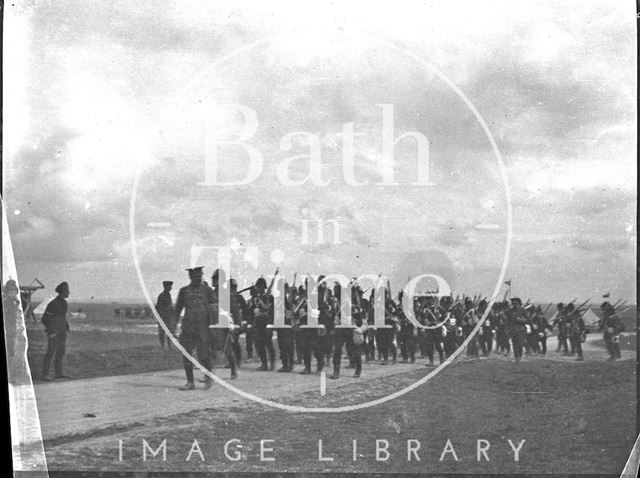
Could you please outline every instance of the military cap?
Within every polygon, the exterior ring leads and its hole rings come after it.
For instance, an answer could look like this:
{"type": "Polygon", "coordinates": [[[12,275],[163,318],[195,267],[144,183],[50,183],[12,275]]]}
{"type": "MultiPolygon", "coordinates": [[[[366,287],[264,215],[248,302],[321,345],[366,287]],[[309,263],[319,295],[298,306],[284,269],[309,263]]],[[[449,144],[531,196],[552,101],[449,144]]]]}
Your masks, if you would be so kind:
{"type": "Polygon", "coordinates": [[[522,303],[521,299],[517,297],[514,297],[510,299],[512,303],[513,304],[517,303],[521,305],[522,303]]]}
{"type": "Polygon", "coordinates": [[[162,282],[163,286],[169,286],[173,285],[173,281],[164,281],[162,282]]]}
{"type": "Polygon", "coordinates": [[[202,272],[204,267],[202,266],[196,266],[196,267],[184,269],[187,271],[191,274],[191,273],[198,272],[202,272]]]}
{"type": "Polygon", "coordinates": [[[69,288],[69,286],[67,282],[65,281],[66,282],[62,282],[56,286],[55,291],[57,293],[59,293],[64,290],[68,290],[69,288]]]}
{"type": "Polygon", "coordinates": [[[261,277],[256,280],[255,287],[265,288],[266,290],[267,286],[266,279],[263,277],[261,277]]]}

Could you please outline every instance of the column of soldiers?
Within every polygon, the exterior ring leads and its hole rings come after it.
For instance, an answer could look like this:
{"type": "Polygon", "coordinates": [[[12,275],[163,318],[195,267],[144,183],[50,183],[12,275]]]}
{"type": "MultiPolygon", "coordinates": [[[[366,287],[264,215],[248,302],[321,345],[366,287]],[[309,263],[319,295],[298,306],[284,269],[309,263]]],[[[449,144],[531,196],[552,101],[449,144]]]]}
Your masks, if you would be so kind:
{"type": "MultiPolygon", "coordinates": [[[[415,362],[417,353],[428,359],[427,366],[432,368],[436,354],[440,364],[453,354],[472,334],[487,310],[488,302],[477,297],[458,299],[448,296],[427,295],[415,297],[412,304],[414,317],[423,327],[417,328],[405,315],[402,291],[394,301],[387,285],[382,298],[377,299],[373,289],[368,297],[358,284],[351,283],[351,324],[343,324],[341,315],[341,286],[330,287],[319,275],[317,282],[309,278],[300,286],[284,284],[285,323],[289,328],[274,328],[274,310],[273,279],[268,286],[265,278],[260,278],[249,288],[239,292],[234,278],[228,281],[216,270],[211,279],[211,287],[202,281],[202,267],[188,269],[190,284],[180,289],[175,307],[171,303],[171,281],[163,282],[164,291],[159,295],[156,308],[172,335],[181,319],[180,343],[190,355],[196,348],[198,360],[204,369],[211,371],[212,354],[221,349],[233,379],[237,377],[242,355],[239,337],[245,335],[248,362],[252,360],[254,348],[260,362],[258,371],[275,371],[276,355],[272,340],[275,331],[281,365],[276,372],[291,373],[297,363],[303,366],[300,374],[311,374],[314,359],[316,374],[332,365],[331,379],[339,379],[345,357],[347,369],[354,369],[354,378],[362,374],[362,356],[369,362],[378,359],[381,365],[396,363],[399,354],[402,363],[415,362]],[[218,288],[231,295],[230,310],[225,317],[218,317],[218,288]],[[375,327],[374,312],[376,299],[384,303],[384,327],[375,327]],[[309,304],[308,291],[317,285],[316,304],[309,304]],[[211,325],[221,323],[229,327],[211,329],[211,325]],[[311,318],[318,327],[308,327],[311,318]],[[242,292],[249,292],[250,296],[246,301],[242,292]]],[[[519,298],[512,298],[510,306],[507,301],[495,302],[476,334],[467,341],[465,352],[468,358],[476,359],[496,352],[508,357],[512,352],[516,363],[525,355],[546,355],[547,339],[555,327],[558,332],[558,350],[583,361],[582,344],[585,339],[586,329],[580,307],[560,304],[553,323],[549,323],[541,307],[523,303],[519,298]]],[[[600,326],[612,360],[621,357],[617,337],[622,328],[612,306],[605,302],[602,306],[604,317],[600,326]]],[[[194,390],[193,365],[189,359],[183,358],[187,382],[182,390],[194,390]]],[[[211,377],[207,373],[202,380],[206,389],[211,386],[211,377]]],[[[160,343],[165,344],[164,330],[160,327],[160,343]]]]}

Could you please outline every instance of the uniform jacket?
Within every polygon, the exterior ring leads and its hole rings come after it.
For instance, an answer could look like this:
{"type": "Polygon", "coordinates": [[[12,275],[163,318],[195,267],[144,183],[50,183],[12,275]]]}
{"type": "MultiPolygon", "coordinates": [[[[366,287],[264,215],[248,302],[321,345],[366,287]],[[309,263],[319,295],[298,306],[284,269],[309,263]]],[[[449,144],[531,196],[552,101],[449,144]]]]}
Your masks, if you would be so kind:
{"type": "Polygon", "coordinates": [[[49,303],[46,308],[42,318],[42,323],[44,326],[47,334],[66,333],[69,329],[69,325],[66,318],[68,309],[68,305],[66,300],[59,296],[58,296],[49,303]]]}

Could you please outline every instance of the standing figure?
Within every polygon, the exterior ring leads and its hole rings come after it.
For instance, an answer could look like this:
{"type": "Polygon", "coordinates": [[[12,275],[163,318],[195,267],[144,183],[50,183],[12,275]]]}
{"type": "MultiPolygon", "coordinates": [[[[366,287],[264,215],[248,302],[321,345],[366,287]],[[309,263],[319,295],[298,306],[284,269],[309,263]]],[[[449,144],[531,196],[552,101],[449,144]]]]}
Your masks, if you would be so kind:
{"type": "Polygon", "coordinates": [[[285,324],[289,328],[277,328],[277,340],[280,358],[282,365],[278,372],[289,372],[293,371],[294,365],[295,350],[294,349],[294,332],[291,327],[294,321],[294,314],[295,288],[290,288],[285,283],[285,324]]]}
{"type": "Polygon", "coordinates": [[[608,360],[611,361],[621,358],[621,355],[619,343],[619,335],[624,329],[624,327],[616,313],[614,307],[608,302],[604,302],[601,306],[603,317],[600,322],[599,329],[603,331],[603,338],[610,356],[608,360]]]}
{"type": "Polygon", "coordinates": [[[273,297],[267,293],[267,287],[266,280],[262,277],[257,279],[252,292],[252,296],[248,304],[248,309],[256,336],[256,349],[261,362],[260,367],[256,370],[263,371],[274,370],[275,366],[275,352],[272,341],[273,331],[269,326],[273,323],[273,297]]]}
{"type": "Polygon", "coordinates": [[[522,357],[526,331],[527,318],[520,299],[518,298],[511,298],[512,305],[511,308],[506,311],[508,329],[512,344],[516,363],[520,362],[522,357]]]}
{"type": "MultiPolygon", "coordinates": [[[[469,298],[466,298],[465,303],[465,311],[461,321],[465,339],[471,334],[478,321],[475,310],[473,301],[469,298]]],[[[473,336],[467,347],[466,356],[479,359],[479,351],[477,339],[477,336],[473,336]]]]}
{"type": "Polygon", "coordinates": [[[459,339],[462,335],[462,328],[457,324],[457,320],[454,315],[449,315],[447,320],[443,326],[442,331],[444,350],[444,352],[447,358],[453,355],[457,349],[460,343],[459,339]]]}
{"type": "Polygon", "coordinates": [[[362,370],[362,354],[366,353],[365,348],[365,337],[368,324],[367,325],[366,315],[362,314],[358,314],[354,316],[354,321],[355,327],[352,332],[353,338],[353,361],[355,370],[354,374],[354,378],[359,378],[362,370]]]}
{"type": "Polygon", "coordinates": [[[526,337],[525,344],[527,352],[527,355],[533,354],[537,356],[539,352],[538,345],[538,337],[537,332],[534,326],[535,309],[533,305],[528,305],[530,306],[525,307],[525,314],[527,318],[526,329],[526,337]]]}
{"type": "Polygon", "coordinates": [[[568,335],[567,334],[568,330],[567,323],[567,313],[565,307],[563,303],[557,303],[557,313],[555,318],[553,322],[553,327],[557,328],[558,338],[558,343],[556,352],[561,352],[565,355],[569,355],[567,340],[568,335]]]}
{"type": "MultiPolygon", "coordinates": [[[[190,356],[196,348],[199,363],[211,372],[210,341],[209,326],[212,322],[212,317],[215,305],[215,298],[214,291],[202,281],[203,273],[203,266],[187,269],[189,276],[190,284],[181,288],[178,294],[175,310],[176,324],[180,319],[180,314],[184,309],[184,315],[181,326],[180,343],[190,356]]],[[[195,389],[193,369],[193,364],[186,356],[182,359],[187,381],[186,385],[179,389],[185,391],[195,389]]],[[[212,380],[208,374],[204,380],[204,389],[211,388],[212,380]]]]}
{"type": "MultiPolygon", "coordinates": [[[[155,307],[161,319],[172,334],[174,334],[176,325],[175,316],[171,294],[173,282],[171,281],[162,281],[164,291],[159,294],[155,307]]],[[[161,348],[164,348],[165,344],[165,339],[169,350],[171,347],[171,340],[167,338],[164,330],[160,323],[158,325],[158,335],[161,348]]]]}
{"type": "Polygon", "coordinates": [[[400,330],[397,335],[398,345],[399,346],[402,359],[402,363],[415,363],[417,329],[407,318],[402,305],[402,292],[399,299],[398,309],[400,322],[400,330]]]}
{"type": "MultiPolygon", "coordinates": [[[[338,379],[340,373],[343,345],[345,348],[351,364],[353,360],[354,345],[353,338],[353,329],[351,326],[347,327],[341,327],[342,316],[340,308],[341,292],[339,288],[334,288],[334,293],[335,301],[333,311],[333,329],[332,333],[333,343],[333,372],[329,378],[338,379]]],[[[358,306],[354,301],[354,290],[352,290],[352,322],[355,318],[354,313],[358,313],[354,308],[358,306]]]]}
{"type": "Polygon", "coordinates": [[[43,362],[43,380],[50,382],[51,378],[49,371],[52,359],[54,363],[55,378],[72,378],[63,373],[62,359],[65,353],[66,339],[67,332],[70,330],[67,319],[68,305],[66,300],[69,296],[70,292],[69,286],[67,282],[62,282],[56,287],[55,291],[58,295],[47,305],[42,318],[42,324],[44,325],[48,340],[47,347],[43,362]]]}
{"type": "MultiPolygon", "coordinates": [[[[494,324],[492,311],[489,312],[478,333],[478,338],[483,356],[488,357],[492,351],[493,347],[494,324]]],[[[478,314],[481,318],[487,309],[487,303],[484,299],[479,302],[478,309],[478,314]]]]}
{"type": "Polygon", "coordinates": [[[577,354],[576,361],[584,361],[583,353],[581,344],[585,341],[586,327],[580,311],[575,309],[573,305],[569,304],[567,307],[567,317],[570,321],[569,335],[569,339],[571,343],[572,354],[577,354]]]}
{"type": "Polygon", "coordinates": [[[541,307],[539,305],[535,310],[532,320],[532,328],[537,340],[539,353],[544,356],[547,350],[547,341],[549,325],[547,320],[542,311],[541,307]]]}
{"type": "Polygon", "coordinates": [[[438,307],[437,302],[432,303],[426,303],[423,314],[426,325],[430,327],[422,330],[425,338],[426,348],[426,352],[428,359],[427,366],[434,366],[434,351],[438,351],[439,363],[441,364],[445,361],[444,357],[442,329],[441,327],[436,327],[436,325],[440,323],[446,315],[446,311],[442,307],[438,307]]]}

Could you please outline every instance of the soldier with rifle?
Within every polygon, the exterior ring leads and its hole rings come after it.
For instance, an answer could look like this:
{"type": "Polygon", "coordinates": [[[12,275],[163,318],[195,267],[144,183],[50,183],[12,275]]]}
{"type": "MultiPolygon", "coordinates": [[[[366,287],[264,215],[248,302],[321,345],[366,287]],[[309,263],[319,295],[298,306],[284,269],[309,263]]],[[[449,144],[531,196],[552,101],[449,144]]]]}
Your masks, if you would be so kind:
{"type": "Polygon", "coordinates": [[[252,290],[252,296],[248,302],[249,321],[255,330],[256,338],[256,350],[260,359],[261,363],[257,370],[262,371],[274,370],[275,366],[275,352],[272,341],[272,329],[267,327],[273,323],[273,297],[269,294],[275,278],[275,275],[269,287],[267,287],[266,280],[262,277],[258,278],[252,290]]]}
{"type": "MultiPolygon", "coordinates": [[[[292,372],[294,367],[294,331],[290,328],[277,328],[277,339],[280,358],[282,366],[278,370],[278,372],[285,373],[292,372]]],[[[285,284],[285,325],[291,326],[293,325],[294,317],[293,309],[295,297],[293,293],[294,288],[289,287],[288,284],[285,284]]]]}
{"type": "Polygon", "coordinates": [[[426,343],[426,352],[428,360],[427,366],[434,366],[434,351],[438,351],[439,362],[441,365],[444,361],[444,354],[442,333],[443,329],[437,324],[441,324],[446,316],[446,310],[438,304],[437,300],[430,300],[428,298],[424,308],[424,323],[428,328],[423,329],[426,343]]]}
{"type": "MultiPolygon", "coordinates": [[[[475,313],[474,301],[470,297],[466,297],[464,304],[465,308],[461,322],[465,339],[471,334],[478,321],[478,319],[475,313]]],[[[475,335],[468,344],[466,354],[469,357],[473,357],[479,359],[479,354],[477,338],[475,335]]]]}
{"type": "Polygon", "coordinates": [[[398,305],[400,324],[400,330],[397,336],[402,359],[401,363],[409,363],[407,362],[415,363],[416,341],[415,343],[416,330],[413,324],[408,319],[404,311],[402,300],[404,295],[401,290],[398,296],[398,305]]]}
{"type": "Polygon", "coordinates": [[[537,340],[539,353],[544,356],[547,350],[547,341],[549,325],[547,320],[540,306],[535,309],[532,320],[532,328],[537,340]]]}
{"type": "MultiPolygon", "coordinates": [[[[352,328],[345,328],[339,327],[342,319],[340,309],[341,292],[338,286],[334,290],[335,303],[333,313],[334,320],[333,329],[331,333],[333,344],[333,372],[329,378],[338,380],[340,373],[343,345],[346,349],[351,362],[353,359],[353,332],[352,328]]],[[[352,320],[354,320],[353,314],[355,312],[360,314],[359,305],[359,297],[356,289],[352,287],[352,320]],[[354,304],[354,298],[356,302],[354,304]]]]}
{"type": "MultiPolygon", "coordinates": [[[[491,354],[493,346],[493,336],[494,332],[493,327],[493,314],[490,310],[478,333],[478,338],[483,356],[487,357],[491,354]]],[[[485,299],[482,299],[478,305],[478,316],[481,318],[484,314],[487,307],[487,303],[485,299]]]]}
{"type": "Polygon", "coordinates": [[[520,362],[522,358],[524,343],[525,339],[527,319],[525,311],[522,306],[522,301],[518,298],[511,298],[512,305],[506,312],[507,325],[513,348],[514,356],[516,363],[520,362]]]}
{"type": "MultiPolygon", "coordinates": [[[[565,355],[569,355],[567,340],[568,336],[568,327],[567,312],[563,303],[557,303],[557,312],[555,318],[553,322],[553,327],[557,328],[558,336],[558,343],[557,352],[561,352],[565,355]]],[[[572,306],[572,303],[568,304],[572,306]]]]}
{"type": "Polygon", "coordinates": [[[569,338],[571,345],[571,355],[577,352],[577,361],[583,361],[582,343],[585,341],[586,327],[580,310],[574,308],[573,304],[569,304],[566,309],[569,326],[569,338]]]}

